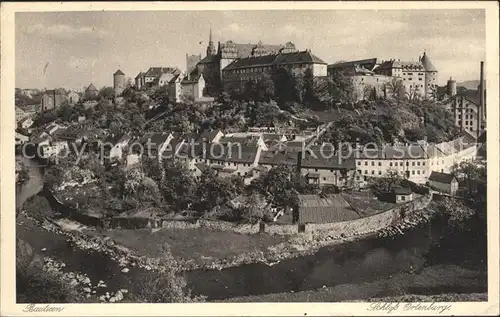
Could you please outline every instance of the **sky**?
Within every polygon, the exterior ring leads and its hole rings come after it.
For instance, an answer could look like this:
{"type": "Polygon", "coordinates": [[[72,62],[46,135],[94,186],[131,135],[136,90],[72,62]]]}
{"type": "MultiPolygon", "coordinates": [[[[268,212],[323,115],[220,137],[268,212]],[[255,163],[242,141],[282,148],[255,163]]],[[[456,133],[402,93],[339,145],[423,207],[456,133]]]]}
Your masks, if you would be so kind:
{"type": "Polygon", "coordinates": [[[419,56],[425,51],[439,71],[439,84],[443,86],[450,77],[458,81],[479,80],[479,62],[485,59],[485,10],[460,10],[382,10],[262,11],[126,11],[60,12],[16,13],[15,21],[16,27],[16,88],[55,88],[80,89],[92,83],[98,87],[112,86],[112,74],[119,68],[131,79],[151,66],[179,67],[183,71],[186,67],[186,54],[205,54],[210,28],[212,28],[214,42],[231,40],[237,43],[283,44],[291,40],[299,50],[310,49],[316,55],[328,63],[376,57],[385,60],[392,58],[407,61],[418,61],[419,56]]]}

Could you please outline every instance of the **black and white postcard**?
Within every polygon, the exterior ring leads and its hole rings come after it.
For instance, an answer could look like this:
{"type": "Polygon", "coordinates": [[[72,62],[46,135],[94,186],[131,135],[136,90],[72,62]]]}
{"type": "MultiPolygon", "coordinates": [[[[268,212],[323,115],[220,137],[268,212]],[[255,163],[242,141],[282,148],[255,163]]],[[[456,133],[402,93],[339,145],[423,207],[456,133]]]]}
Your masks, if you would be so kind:
{"type": "Polygon", "coordinates": [[[1,202],[2,315],[13,316],[125,316],[419,315],[495,315],[499,313],[498,281],[499,44],[498,2],[278,2],[32,3],[2,3],[1,202]]]}

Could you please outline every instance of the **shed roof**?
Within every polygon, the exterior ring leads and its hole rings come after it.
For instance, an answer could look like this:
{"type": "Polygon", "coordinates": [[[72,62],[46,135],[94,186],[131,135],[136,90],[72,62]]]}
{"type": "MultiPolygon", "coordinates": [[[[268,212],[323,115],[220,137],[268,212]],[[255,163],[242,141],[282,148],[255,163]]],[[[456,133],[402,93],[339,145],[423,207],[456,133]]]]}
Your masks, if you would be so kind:
{"type": "Polygon", "coordinates": [[[354,211],[341,195],[337,194],[334,194],[325,196],[313,195],[299,195],[299,223],[330,223],[358,219],[359,215],[354,211]]]}

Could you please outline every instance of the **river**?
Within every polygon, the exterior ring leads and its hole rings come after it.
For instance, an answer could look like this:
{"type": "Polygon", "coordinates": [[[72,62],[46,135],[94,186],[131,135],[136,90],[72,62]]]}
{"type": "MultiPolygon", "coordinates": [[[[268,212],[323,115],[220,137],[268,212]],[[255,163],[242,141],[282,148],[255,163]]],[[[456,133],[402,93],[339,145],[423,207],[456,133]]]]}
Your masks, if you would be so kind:
{"type": "MultiPolygon", "coordinates": [[[[393,275],[410,271],[414,268],[422,268],[425,264],[425,255],[442,234],[446,225],[437,219],[429,223],[415,228],[396,238],[376,238],[323,248],[313,255],[283,261],[272,266],[259,263],[221,270],[199,270],[184,273],[189,287],[193,293],[207,296],[208,300],[217,300],[243,296],[308,290],[345,284],[355,284],[359,285],[385,279],[391,279],[393,275]]],[[[131,267],[129,273],[123,273],[117,263],[101,253],[85,251],[74,247],[62,236],[41,229],[27,219],[23,219],[23,223],[17,225],[17,235],[39,251],[46,247],[44,254],[66,263],[66,270],[86,273],[94,284],[103,279],[109,287],[100,289],[101,293],[122,288],[133,290],[144,274],[155,274],[138,268],[131,267]]],[[[30,167],[30,181],[20,188],[15,200],[18,207],[29,197],[38,193],[42,187],[43,176],[35,161],[25,160],[25,164],[30,167]]],[[[454,288],[442,289],[428,290],[435,295],[446,291],[453,292],[454,288]]],[[[387,290],[378,296],[391,296],[396,295],[387,290]]],[[[474,286],[462,292],[478,291],[478,287],[474,286]]],[[[480,291],[486,291],[486,284],[484,290],[480,287],[480,291]]],[[[460,252],[459,248],[453,251],[460,252]]]]}

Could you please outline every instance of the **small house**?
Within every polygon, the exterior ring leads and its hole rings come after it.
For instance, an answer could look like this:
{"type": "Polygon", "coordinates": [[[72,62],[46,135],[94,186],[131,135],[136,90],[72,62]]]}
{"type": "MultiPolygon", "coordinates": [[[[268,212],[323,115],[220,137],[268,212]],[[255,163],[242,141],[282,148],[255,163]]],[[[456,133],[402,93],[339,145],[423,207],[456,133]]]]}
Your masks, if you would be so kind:
{"type": "Polygon", "coordinates": [[[131,139],[129,135],[125,134],[117,134],[111,133],[113,134],[108,135],[104,142],[105,144],[105,149],[110,160],[114,159],[121,160],[123,157],[123,150],[128,144],[131,139]]]}
{"type": "Polygon", "coordinates": [[[429,177],[428,182],[428,186],[436,190],[450,194],[455,195],[459,187],[459,183],[457,179],[454,175],[447,173],[441,173],[433,170],[429,177]]]}
{"type": "Polygon", "coordinates": [[[30,128],[33,124],[34,122],[32,118],[30,117],[25,117],[19,121],[18,122],[18,127],[21,129],[26,129],[30,128]]]}
{"type": "Polygon", "coordinates": [[[413,194],[412,190],[408,187],[396,187],[392,189],[392,194],[394,204],[395,203],[405,203],[410,201],[413,200],[413,194]]]}

